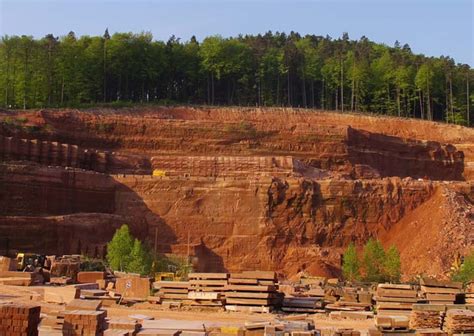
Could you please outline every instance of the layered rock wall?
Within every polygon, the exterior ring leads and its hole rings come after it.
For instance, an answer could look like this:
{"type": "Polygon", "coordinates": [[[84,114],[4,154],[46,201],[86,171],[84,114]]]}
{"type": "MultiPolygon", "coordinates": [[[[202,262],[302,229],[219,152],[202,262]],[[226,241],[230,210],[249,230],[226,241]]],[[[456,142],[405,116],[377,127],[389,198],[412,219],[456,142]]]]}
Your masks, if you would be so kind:
{"type": "Polygon", "coordinates": [[[339,252],[350,241],[362,242],[369,236],[375,236],[388,229],[408,212],[430,197],[433,191],[432,185],[421,182],[392,179],[357,181],[308,180],[300,178],[251,177],[247,178],[183,178],[122,175],[108,175],[93,173],[67,171],[61,168],[49,169],[46,175],[43,168],[32,166],[10,167],[3,171],[0,194],[0,204],[10,204],[2,210],[0,221],[0,240],[7,241],[10,248],[50,253],[79,253],[100,254],[118,226],[125,223],[129,224],[134,235],[154,245],[155,229],[158,234],[158,250],[164,254],[191,248],[198,258],[197,269],[209,271],[233,271],[255,269],[273,269],[289,273],[317,266],[322,274],[333,274],[339,265],[339,252]],[[82,196],[63,202],[58,201],[58,193],[75,193],[82,196]],[[29,208],[25,206],[12,206],[13,200],[20,204],[32,204],[29,208]],[[43,190],[43,194],[31,197],[38,190],[43,190]],[[300,261],[293,261],[297,254],[300,261]],[[74,190],[70,190],[73,181],[74,190]],[[53,216],[44,213],[62,215],[53,216]],[[42,202],[35,202],[38,197],[42,202]]]}
{"type": "Polygon", "coordinates": [[[100,256],[117,227],[128,223],[133,234],[152,245],[157,234],[158,252],[165,253],[191,254],[197,257],[196,269],[200,271],[235,271],[255,269],[272,269],[290,275],[306,269],[310,274],[340,275],[340,255],[351,240],[361,245],[370,237],[381,237],[384,243],[409,244],[408,248],[399,247],[404,261],[420,256],[408,269],[411,275],[429,268],[439,274],[445,267],[451,254],[449,238],[468,231],[474,217],[469,212],[474,198],[473,183],[459,181],[472,179],[474,131],[464,128],[426,122],[284,109],[267,109],[156,108],[125,111],[40,111],[17,114],[28,119],[24,126],[36,122],[48,125],[48,132],[29,132],[23,129],[5,129],[0,123],[0,248],[55,254],[80,252],[100,256]],[[425,238],[432,227],[449,227],[449,235],[439,235],[437,243],[425,238]],[[445,254],[435,268],[426,250],[445,254]],[[456,212],[448,209],[461,197],[468,206],[456,206],[456,212]],[[450,195],[453,201],[443,203],[446,210],[437,210],[438,203],[450,195]],[[433,248],[433,243],[447,248],[433,248]],[[400,239],[389,238],[400,234],[400,239]]]}
{"type": "Polygon", "coordinates": [[[107,175],[96,173],[45,167],[28,165],[14,165],[0,164],[0,214],[4,216],[49,215],[61,215],[79,213],[114,213],[114,185],[108,180],[107,175]]]}

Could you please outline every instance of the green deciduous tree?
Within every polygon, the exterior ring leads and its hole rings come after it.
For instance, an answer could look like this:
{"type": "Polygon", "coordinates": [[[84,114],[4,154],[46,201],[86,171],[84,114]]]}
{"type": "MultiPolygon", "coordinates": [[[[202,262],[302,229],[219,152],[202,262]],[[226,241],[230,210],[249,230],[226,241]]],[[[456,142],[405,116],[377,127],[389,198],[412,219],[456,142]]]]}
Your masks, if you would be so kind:
{"type": "Polygon", "coordinates": [[[398,250],[395,246],[391,246],[386,252],[385,257],[384,268],[384,272],[386,277],[388,281],[393,282],[399,282],[401,275],[401,264],[400,255],[398,250]]]}
{"type": "Polygon", "coordinates": [[[352,281],[356,280],[360,278],[360,264],[359,259],[355,245],[351,242],[345,252],[343,256],[343,262],[342,269],[343,275],[346,280],[352,281]]]}
{"type": "Polygon", "coordinates": [[[452,275],[452,279],[455,281],[458,281],[466,283],[474,281],[474,251],[467,255],[464,259],[464,261],[460,268],[457,272],[452,275]]]}
{"type": "Polygon", "coordinates": [[[126,270],[127,266],[130,261],[131,254],[134,243],[133,238],[131,234],[127,225],[122,225],[115,233],[111,241],[107,245],[107,260],[110,266],[114,270],[122,271],[126,270]]]}
{"type": "Polygon", "coordinates": [[[59,38],[49,34],[39,40],[29,36],[3,36],[0,41],[0,106],[8,108],[35,108],[69,106],[73,107],[115,101],[150,103],[170,102],[196,104],[222,104],[309,107],[338,110],[365,111],[472,125],[472,86],[473,70],[469,65],[457,64],[449,57],[429,57],[413,53],[409,46],[397,43],[392,47],[372,42],[364,37],[358,40],[350,40],[347,33],[336,39],[326,36],[274,33],[270,31],[264,34],[231,37],[209,36],[200,43],[194,36],[187,42],[173,36],[167,41],[156,41],[150,33],[116,33],[111,36],[106,30],[104,36],[77,36],[72,32],[59,38]]]}
{"type": "Polygon", "coordinates": [[[386,254],[380,241],[370,238],[364,247],[363,251],[362,266],[363,272],[363,276],[364,280],[371,282],[381,282],[385,280],[385,266],[386,254]]]}
{"type": "Polygon", "coordinates": [[[342,272],[345,279],[350,281],[359,280],[359,279],[370,282],[382,282],[386,281],[395,282],[399,282],[401,277],[401,263],[398,249],[394,245],[385,251],[380,241],[372,238],[368,240],[363,249],[362,258],[359,258],[355,245],[352,243],[348,246],[343,256],[342,272]]]}
{"type": "Polygon", "coordinates": [[[152,258],[149,252],[142,244],[138,239],[134,239],[133,246],[130,253],[130,257],[128,263],[125,268],[126,271],[132,273],[137,273],[142,275],[146,275],[150,274],[151,267],[152,263],[152,258]]]}

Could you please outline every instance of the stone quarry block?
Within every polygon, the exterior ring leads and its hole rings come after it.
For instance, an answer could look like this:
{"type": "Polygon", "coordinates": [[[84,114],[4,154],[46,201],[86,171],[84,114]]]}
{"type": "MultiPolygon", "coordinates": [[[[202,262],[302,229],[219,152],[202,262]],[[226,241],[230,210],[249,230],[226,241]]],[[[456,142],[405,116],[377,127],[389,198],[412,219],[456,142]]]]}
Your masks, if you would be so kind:
{"type": "Polygon", "coordinates": [[[23,335],[34,336],[38,335],[38,327],[40,320],[41,307],[36,305],[12,304],[7,304],[5,305],[0,305],[0,335],[23,335]]]}
{"type": "Polygon", "coordinates": [[[149,278],[133,277],[127,277],[123,278],[118,278],[116,281],[116,289],[117,293],[121,294],[125,298],[135,298],[146,299],[150,294],[150,286],[151,282],[149,278]]]}
{"type": "Polygon", "coordinates": [[[16,271],[16,260],[4,256],[0,256],[0,272],[16,271]]]}
{"type": "Polygon", "coordinates": [[[77,275],[77,282],[82,283],[94,283],[98,280],[103,280],[105,277],[105,273],[103,272],[79,272],[77,275]]]}
{"type": "Polygon", "coordinates": [[[96,311],[100,309],[103,303],[99,300],[88,300],[74,299],[69,302],[66,306],[66,310],[87,310],[96,311]]]}
{"type": "Polygon", "coordinates": [[[75,299],[78,299],[80,295],[80,289],[73,286],[67,286],[63,287],[44,287],[44,301],[52,303],[57,303],[66,304],[75,299]]]}

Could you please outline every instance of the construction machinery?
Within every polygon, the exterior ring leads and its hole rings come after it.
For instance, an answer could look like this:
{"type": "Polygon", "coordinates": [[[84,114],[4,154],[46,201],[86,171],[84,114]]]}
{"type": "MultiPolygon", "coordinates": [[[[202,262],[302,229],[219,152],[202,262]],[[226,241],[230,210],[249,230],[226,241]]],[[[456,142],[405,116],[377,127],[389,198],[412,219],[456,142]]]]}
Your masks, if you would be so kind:
{"type": "Polygon", "coordinates": [[[156,273],[155,274],[155,281],[177,281],[181,280],[177,277],[175,273],[171,272],[158,272],[156,273]]]}
{"type": "Polygon", "coordinates": [[[45,255],[41,255],[32,253],[18,253],[16,258],[17,266],[17,270],[20,271],[32,272],[33,271],[37,268],[39,267],[44,268],[46,264],[47,259],[45,255]]]}

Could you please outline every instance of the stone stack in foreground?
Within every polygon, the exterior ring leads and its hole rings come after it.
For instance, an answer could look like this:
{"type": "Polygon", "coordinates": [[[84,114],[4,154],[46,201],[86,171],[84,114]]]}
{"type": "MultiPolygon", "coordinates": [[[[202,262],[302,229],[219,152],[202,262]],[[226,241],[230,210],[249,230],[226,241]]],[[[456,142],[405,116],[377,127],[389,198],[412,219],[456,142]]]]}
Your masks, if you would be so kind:
{"type": "Polygon", "coordinates": [[[269,271],[243,271],[245,272],[231,274],[226,287],[226,310],[237,311],[271,312],[279,303],[279,294],[277,291],[276,282],[277,280],[275,272],[269,271]]]}
{"type": "Polygon", "coordinates": [[[413,289],[411,285],[403,284],[378,284],[375,300],[376,300],[377,315],[392,316],[410,316],[413,304],[417,302],[417,292],[413,289]]]}
{"type": "Polygon", "coordinates": [[[452,309],[447,311],[444,326],[444,330],[449,333],[474,333],[474,311],[463,309],[452,309]]]}
{"type": "Polygon", "coordinates": [[[423,329],[439,329],[441,328],[444,316],[445,306],[443,305],[419,304],[415,304],[411,313],[410,318],[410,329],[416,329],[414,330],[423,329]]]}
{"type": "Polygon", "coordinates": [[[34,336],[38,335],[38,325],[40,321],[40,314],[41,306],[34,306],[14,304],[9,304],[0,306],[0,335],[5,336],[34,336]]]}
{"type": "Polygon", "coordinates": [[[63,336],[93,336],[102,335],[106,327],[105,316],[106,318],[106,311],[97,311],[75,310],[70,311],[66,311],[64,314],[63,336]]]}

